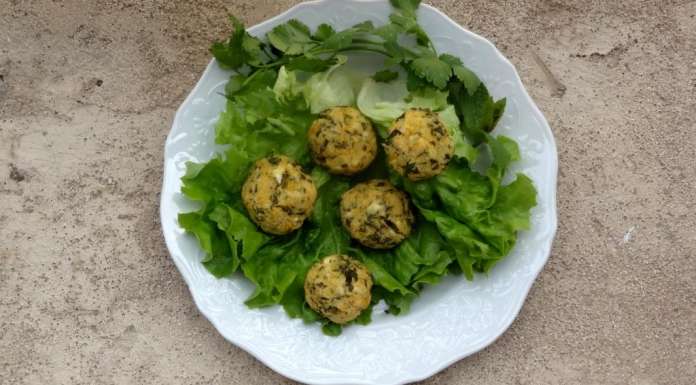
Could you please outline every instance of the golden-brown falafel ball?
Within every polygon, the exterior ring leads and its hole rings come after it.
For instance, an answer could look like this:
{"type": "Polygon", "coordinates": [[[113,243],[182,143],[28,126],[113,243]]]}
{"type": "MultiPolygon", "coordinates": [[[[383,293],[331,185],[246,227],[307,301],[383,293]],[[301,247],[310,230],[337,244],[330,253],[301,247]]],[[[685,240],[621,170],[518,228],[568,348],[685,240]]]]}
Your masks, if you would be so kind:
{"type": "Polygon", "coordinates": [[[366,169],[374,159],[377,153],[377,138],[371,123],[358,109],[351,107],[332,107],[322,112],[311,126],[308,132],[308,140],[314,161],[326,168],[333,174],[351,175],[366,169]]]}
{"type": "Polygon", "coordinates": [[[404,115],[396,120],[389,129],[389,135],[384,146],[388,162],[392,169],[413,181],[428,179],[441,173],[446,167],[454,152],[454,143],[447,129],[436,113],[424,108],[414,108],[406,111],[404,115]]]}
{"type": "Polygon", "coordinates": [[[305,298],[310,307],[335,323],[342,324],[349,322],[359,316],[361,312],[369,306],[371,299],[372,278],[369,271],[361,262],[344,255],[331,255],[314,264],[307,273],[304,286],[305,298]]]}
{"type": "Polygon", "coordinates": [[[317,190],[311,178],[302,171],[301,167],[285,156],[279,155],[274,155],[269,157],[258,160],[253,167],[242,187],[242,197],[243,203],[251,218],[264,231],[271,234],[281,235],[289,233],[301,227],[304,221],[312,212],[317,195],[317,190]]]}
{"type": "Polygon", "coordinates": [[[340,210],[342,223],[352,237],[364,245],[376,249],[384,249],[394,247],[406,238],[410,233],[414,218],[410,208],[407,195],[385,180],[370,180],[370,181],[358,184],[343,194],[340,203],[340,210]]]}

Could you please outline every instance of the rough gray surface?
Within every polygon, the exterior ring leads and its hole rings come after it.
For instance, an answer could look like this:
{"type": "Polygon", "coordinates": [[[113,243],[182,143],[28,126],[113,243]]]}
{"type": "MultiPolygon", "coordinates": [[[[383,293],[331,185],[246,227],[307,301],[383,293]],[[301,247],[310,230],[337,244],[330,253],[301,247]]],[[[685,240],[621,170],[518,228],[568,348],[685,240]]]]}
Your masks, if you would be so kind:
{"type": "MultiPolygon", "coordinates": [[[[295,1],[42,1],[0,0],[0,383],[45,384],[211,383],[220,384],[267,384],[290,383],[220,337],[196,309],[184,283],[167,254],[158,225],[158,194],[161,179],[163,142],[175,110],[208,62],[207,44],[227,31],[225,13],[234,13],[252,25],[287,8],[295,1]]],[[[559,197],[560,225],[553,253],[513,327],[489,348],[450,367],[423,384],[693,384],[696,377],[696,87],[696,1],[471,1],[440,0],[433,3],[468,28],[489,38],[511,59],[554,130],[560,154],[559,197]]]]}

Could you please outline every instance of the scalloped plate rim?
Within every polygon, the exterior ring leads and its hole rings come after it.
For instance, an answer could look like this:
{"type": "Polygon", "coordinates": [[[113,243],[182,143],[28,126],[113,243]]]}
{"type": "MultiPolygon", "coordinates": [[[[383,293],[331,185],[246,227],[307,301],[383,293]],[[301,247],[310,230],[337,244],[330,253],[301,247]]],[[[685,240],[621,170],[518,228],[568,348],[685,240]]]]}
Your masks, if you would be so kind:
{"type": "MultiPolygon", "coordinates": [[[[526,285],[524,294],[519,301],[499,332],[474,346],[469,346],[461,353],[433,367],[418,375],[403,376],[395,380],[394,385],[420,381],[430,377],[457,362],[484,349],[490,345],[506,332],[519,314],[533,284],[549,258],[557,229],[557,189],[558,157],[555,139],[546,119],[525,88],[515,66],[487,39],[464,28],[439,9],[428,4],[421,4],[421,8],[426,8],[436,13],[450,24],[462,32],[492,47],[498,58],[513,70],[514,79],[532,108],[534,113],[539,120],[549,140],[550,150],[553,154],[555,162],[551,163],[552,205],[548,208],[551,212],[550,232],[544,246],[544,260],[534,272],[526,285]]],[[[247,352],[271,369],[289,379],[310,384],[325,385],[340,385],[346,383],[341,381],[324,381],[316,382],[303,378],[299,374],[285,371],[270,360],[266,359],[263,352],[256,351],[252,345],[235,339],[233,335],[227,335],[218,323],[205,311],[192,287],[191,277],[183,274],[182,261],[172,257],[176,266],[184,279],[198,309],[225,339],[247,352]]],[[[202,85],[201,81],[215,64],[214,58],[208,64],[196,84],[181,104],[175,113],[171,129],[165,141],[164,157],[165,163],[163,173],[162,191],[165,189],[167,172],[170,166],[167,161],[169,157],[169,144],[171,137],[171,133],[176,131],[182,112],[202,85]]],[[[303,8],[310,8],[318,4],[337,1],[335,0],[310,0],[298,4],[284,11],[249,28],[251,32],[265,25],[273,23],[303,8]]],[[[171,234],[164,230],[164,225],[162,225],[166,245],[170,255],[174,241],[171,234]]],[[[165,212],[163,208],[166,195],[162,194],[160,201],[160,223],[165,223],[165,212]]],[[[348,0],[355,3],[364,3],[381,2],[385,0],[348,0]]],[[[351,383],[361,385],[377,385],[374,381],[367,380],[351,383]]]]}

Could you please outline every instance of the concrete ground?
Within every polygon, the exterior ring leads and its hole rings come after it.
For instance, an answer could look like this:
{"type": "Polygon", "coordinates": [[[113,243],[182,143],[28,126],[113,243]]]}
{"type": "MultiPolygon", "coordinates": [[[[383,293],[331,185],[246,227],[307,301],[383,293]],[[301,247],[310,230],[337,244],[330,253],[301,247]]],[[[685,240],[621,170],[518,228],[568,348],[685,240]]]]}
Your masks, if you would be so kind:
{"type": "MultiPolygon", "coordinates": [[[[208,42],[227,33],[226,13],[233,13],[252,25],[290,7],[295,1],[180,1],[128,0],[62,1],[0,0],[0,384],[285,384],[289,382],[219,336],[213,327],[199,314],[184,283],[166,252],[158,221],[158,198],[162,173],[162,149],[174,113],[209,61],[208,42]]],[[[422,384],[647,384],[688,385],[696,381],[696,67],[696,0],[570,1],[471,1],[439,0],[431,2],[470,29],[492,40],[512,60],[554,131],[559,149],[559,230],[552,255],[512,328],[485,351],[459,362],[422,384]]]]}

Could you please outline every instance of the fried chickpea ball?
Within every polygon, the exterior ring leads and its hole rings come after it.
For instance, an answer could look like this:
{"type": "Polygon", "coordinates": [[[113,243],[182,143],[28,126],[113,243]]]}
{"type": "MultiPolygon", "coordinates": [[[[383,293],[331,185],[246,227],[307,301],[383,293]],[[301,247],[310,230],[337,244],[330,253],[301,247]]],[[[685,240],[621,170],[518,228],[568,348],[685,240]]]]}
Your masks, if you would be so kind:
{"type": "Polygon", "coordinates": [[[400,118],[395,121],[389,129],[389,134],[384,147],[390,167],[401,175],[413,181],[425,180],[441,173],[446,167],[454,152],[454,142],[438,114],[427,109],[419,108],[408,109],[400,118]]]}
{"type": "Polygon", "coordinates": [[[361,262],[344,255],[332,255],[324,258],[312,266],[306,275],[304,287],[305,298],[310,307],[335,323],[342,324],[349,322],[359,316],[361,312],[369,306],[371,299],[372,278],[368,270],[361,262]]]}
{"type": "Polygon", "coordinates": [[[332,107],[322,112],[309,128],[308,137],[311,152],[315,162],[324,167],[333,174],[350,175],[357,173],[367,168],[377,155],[377,138],[371,123],[358,109],[351,107],[332,107]]]}
{"type": "Polygon", "coordinates": [[[384,249],[395,247],[410,234],[414,218],[410,208],[407,195],[387,181],[378,179],[358,184],[343,194],[340,203],[340,212],[343,225],[353,238],[369,248],[384,249]]]}
{"type": "Polygon", "coordinates": [[[279,155],[274,155],[269,157],[258,160],[253,167],[242,187],[242,197],[243,203],[251,218],[262,230],[268,233],[278,235],[287,234],[301,227],[304,221],[312,212],[317,196],[317,190],[311,178],[302,171],[301,167],[285,156],[279,155]]]}

